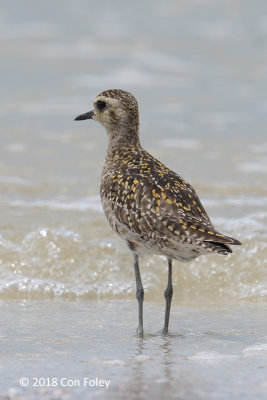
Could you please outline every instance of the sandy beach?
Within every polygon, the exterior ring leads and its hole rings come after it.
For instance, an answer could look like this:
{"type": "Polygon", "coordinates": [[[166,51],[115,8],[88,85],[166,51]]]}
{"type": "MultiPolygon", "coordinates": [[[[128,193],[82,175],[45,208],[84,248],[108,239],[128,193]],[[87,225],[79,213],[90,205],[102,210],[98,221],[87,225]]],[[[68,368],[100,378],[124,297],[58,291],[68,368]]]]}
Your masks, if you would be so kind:
{"type": "Polygon", "coordinates": [[[164,310],[163,306],[156,303],[148,303],[145,308],[145,337],[143,341],[135,337],[135,330],[137,310],[135,301],[83,301],[41,300],[43,301],[1,302],[1,342],[6,351],[1,353],[1,399],[23,399],[48,398],[63,399],[75,398],[86,399],[94,398],[145,399],[150,398],[161,399],[163,395],[171,399],[224,399],[231,395],[235,399],[265,399],[267,394],[266,377],[266,354],[267,350],[266,331],[266,305],[257,306],[253,305],[214,307],[175,306],[172,311],[171,329],[170,336],[164,338],[159,335],[164,310]]]}
{"type": "Polygon", "coordinates": [[[252,400],[266,400],[267,338],[266,306],[267,294],[267,185],[266,96],[267,74],[266,27],[267,15],[266,2],[202,0],[128,2],[118,0],[114,2],[76,1],[0,1],[1,86],[0,101],[0,213],[0,400],[77,399],[107,399],[252,400]],[[107,146],[105,129],[91,121],[80,125],[73,121],[76,116],[91,109],[93,98],[103,90],[114,87],[132,92],[139,101],[141,143],[152,154],[194,186],[216,229],[243,242],[230,256],[204,256],[188,264],[175,262],[173,269],[174,295],[170,323],[170,336],[163,338],[159,333],[163,326],[164,308],[164,292],[167,282],[166,261],[161,257],[151,255],[140,260],[140,267],[145,291],[144,314],[145,339],[141,341],[136,338],[137,308],[132,260],[127,248],[109,227],[103,214],[99,194],[99,183],[107,146]]]}

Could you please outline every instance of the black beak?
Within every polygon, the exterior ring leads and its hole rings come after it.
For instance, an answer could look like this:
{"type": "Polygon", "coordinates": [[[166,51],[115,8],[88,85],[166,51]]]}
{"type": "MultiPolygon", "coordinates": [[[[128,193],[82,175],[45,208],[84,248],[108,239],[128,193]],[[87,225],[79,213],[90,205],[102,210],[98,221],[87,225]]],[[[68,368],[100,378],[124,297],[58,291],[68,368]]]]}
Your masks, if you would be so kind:
{"type": "Polygon", "coordinates": [[[92,119],[94,115],[94,110],[91,111],[83,114],[82,114],[78,116],[74,119],[76,121],[90,119],[92,119]]]}

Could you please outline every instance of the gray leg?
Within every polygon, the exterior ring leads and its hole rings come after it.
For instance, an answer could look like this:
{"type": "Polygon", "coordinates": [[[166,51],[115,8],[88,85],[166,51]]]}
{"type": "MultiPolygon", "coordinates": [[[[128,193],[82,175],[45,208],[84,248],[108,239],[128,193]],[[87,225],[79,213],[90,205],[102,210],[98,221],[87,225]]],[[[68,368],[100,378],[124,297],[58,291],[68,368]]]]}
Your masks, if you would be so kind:
{"type": "Polygon", "coordinates": [[[133,257],[134,267],[136,282],[136,297],[138,301],[139,309],[139,324],[137,329],[137,333],[139,337],[143,338],[143,308],[144,290],[142,284],[139,267],[138,260],[138,256],[134,253],[133,252],[133,257]]]}
{"type": "Polygon", "coordinates": [[[164,294],[166,300],[165,317],[164,327],[162,333],[164,336],[167,335],[168,331],[169,320],[171,304],[173,294],[172,279],[172,259],[168,258],[168,284],[164,294]]]}

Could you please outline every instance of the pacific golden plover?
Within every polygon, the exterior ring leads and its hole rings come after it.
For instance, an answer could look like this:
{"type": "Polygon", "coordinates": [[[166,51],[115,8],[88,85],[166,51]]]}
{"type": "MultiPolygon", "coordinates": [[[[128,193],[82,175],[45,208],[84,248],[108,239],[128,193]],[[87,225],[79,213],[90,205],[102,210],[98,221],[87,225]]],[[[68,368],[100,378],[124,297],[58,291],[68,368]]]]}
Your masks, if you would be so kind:
{"type": "Polygon", "coordinates": [[[132,253],[136,282],[136,295],[139,307],[139,323],[137,331],[139,336],[143,338],[143,306],[144,292],[139,267],[139,256],[146,252],[150,252],[166,256],[168,261],[168,284],[164,294],[166,299],[165,318],[162,334],[166,335],[168,331],[170,309],[173,292],[172,281],[172,260],[189,261],[194,259],[200,255],[214,252],[224,255],[232,252],[230,245],[240,245],[239,240],[223,235],[215,230],[193,187],[142,148],[139,139],[139,122],[138,103],[134,96],[126,91],[116,89],[104,91],[97,96],[94,102],[94,110],[78,116],[75,120],[93,119],[103,125],[107,132],[109,139],[107,154],[102,174],[101,185],[101,196],[104,212],[111,226],[128,245],[132,253]]]}

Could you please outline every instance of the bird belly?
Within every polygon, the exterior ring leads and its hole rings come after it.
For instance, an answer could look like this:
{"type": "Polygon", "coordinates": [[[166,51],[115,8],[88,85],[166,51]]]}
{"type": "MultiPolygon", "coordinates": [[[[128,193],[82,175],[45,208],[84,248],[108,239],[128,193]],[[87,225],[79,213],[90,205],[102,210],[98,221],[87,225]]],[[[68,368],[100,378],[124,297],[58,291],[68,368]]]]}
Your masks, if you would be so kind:
{"type": "Polygon", "coordinates": [[[114,212],[111,202],[102,198],[103,207],[106,217],[111,227],[139,256],[147,254],[156,254],[161,255],[181,261],[186,262],[193,260],[202,254],[207,254],[209,251],[198,244],[194,243],[187,243],[185,238],[180,238],[180,240],[172,240],[166,236],[159,236],[154,230],[142,235],[135,232],[127,225],[119,221],[114,212]]]}

